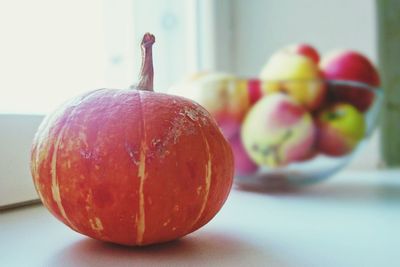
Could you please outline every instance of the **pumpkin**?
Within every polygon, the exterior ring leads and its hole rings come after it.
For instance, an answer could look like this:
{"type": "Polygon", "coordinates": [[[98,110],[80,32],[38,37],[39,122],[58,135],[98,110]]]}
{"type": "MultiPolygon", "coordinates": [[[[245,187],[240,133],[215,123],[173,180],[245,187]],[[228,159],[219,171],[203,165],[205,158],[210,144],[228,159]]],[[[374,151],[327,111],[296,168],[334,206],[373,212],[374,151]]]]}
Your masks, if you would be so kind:
{"type": "Polygon", "coordinates": [[[143,58],[140,83],[135,87],[128,89],[101,89],[89,92],[72,99],[44,119],[34,138],[31,155],[31,171],[37,192],[45,207],[59,220],[77,232],[96,239],[127,245],[145,245],[169,241],[183,236],[203,226],[215,216],[226,200],[232,185],[233,171],[233,158],[231,149],[211,115],[201,105],[184,98],[153,92],[152,44],[156,41],[153,35],[147,33],[142,40],[142,52],[143,58]]]}

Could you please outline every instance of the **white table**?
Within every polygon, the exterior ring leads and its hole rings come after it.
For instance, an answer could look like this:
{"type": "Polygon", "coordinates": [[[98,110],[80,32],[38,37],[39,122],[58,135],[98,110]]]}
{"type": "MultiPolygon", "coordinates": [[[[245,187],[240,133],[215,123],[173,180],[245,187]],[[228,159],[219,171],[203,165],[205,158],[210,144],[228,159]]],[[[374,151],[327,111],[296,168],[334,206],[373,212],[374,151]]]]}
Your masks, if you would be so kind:
{"type": "Polygon", "coordinates": [[[0,266],[167,266],[342,266],[400,266],[400,171],[377,171],[375,172],[343,172],[328,181],[293,192],[268,194],[233,190],[226,204],[219,214],[207,225],[200,230],[180,240],[166,244],[144,248],[129,248],[95,241],[74,232],[57,221],[40,205],[33,206],[0,213],[0,266]]]}

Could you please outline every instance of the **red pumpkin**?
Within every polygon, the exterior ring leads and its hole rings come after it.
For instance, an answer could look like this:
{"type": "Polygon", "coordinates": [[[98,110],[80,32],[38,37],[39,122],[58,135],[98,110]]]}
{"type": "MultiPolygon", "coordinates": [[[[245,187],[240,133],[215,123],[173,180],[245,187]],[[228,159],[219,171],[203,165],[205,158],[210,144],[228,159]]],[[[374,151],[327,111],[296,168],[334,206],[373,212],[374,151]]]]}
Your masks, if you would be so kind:
{"type": "Polygon", "coordinates": [[[83,95],[71,100],[43,121],[34,139],[31,161],[31,170],[35,186],[43,203],[54,216],[76,231],[96,239],[129,245],[144,245],[168,241],[181,237],[201,227],[214,217],[226,200],[232,184],[233,170],[233,156],[229,145],[208,112],[198,104],[184,98],[152,92],[153,69],[151,55],[151,47],[154,42],[154,36],[146,34],[142,43],[144,54],[141,81],[136,89],[117,90],[113,89],[100,89],[83,95]]]}

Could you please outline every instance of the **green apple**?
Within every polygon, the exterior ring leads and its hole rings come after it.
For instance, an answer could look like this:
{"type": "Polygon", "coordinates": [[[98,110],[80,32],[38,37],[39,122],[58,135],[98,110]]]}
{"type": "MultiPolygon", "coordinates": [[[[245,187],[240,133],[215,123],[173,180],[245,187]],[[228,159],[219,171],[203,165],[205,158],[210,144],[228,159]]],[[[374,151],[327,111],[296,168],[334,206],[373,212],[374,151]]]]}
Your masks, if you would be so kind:
{"type": "Polygon", "coordinates": [[[351,105],[346,103],[337,103],[324,109],[318,113],[316,120],[318,130],[317,147],[321,153],[331,156],[337,157],[350,153],[365,136],[366,128],[365,120],[363,114],[358,109],[351,105]]]}

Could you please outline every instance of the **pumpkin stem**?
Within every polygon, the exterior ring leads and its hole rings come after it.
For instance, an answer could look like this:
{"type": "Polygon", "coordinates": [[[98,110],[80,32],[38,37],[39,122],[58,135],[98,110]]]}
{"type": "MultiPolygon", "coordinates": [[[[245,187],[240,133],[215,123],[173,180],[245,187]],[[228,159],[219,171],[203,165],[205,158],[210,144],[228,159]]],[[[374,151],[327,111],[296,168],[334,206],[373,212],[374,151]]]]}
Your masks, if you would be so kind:
{"type": "Polygon", "coordinates": [[[143,37],[141,44],[142,54],[142,61],[141,70],[139,78],[139,82],[137,86],[136,87],[137,90],[153,91],[153,79],[154,73],[153,69],[152,50],[152,45],[154,44],[155,40],[155,36],[149,33],[146,33],[143,37]]]}

